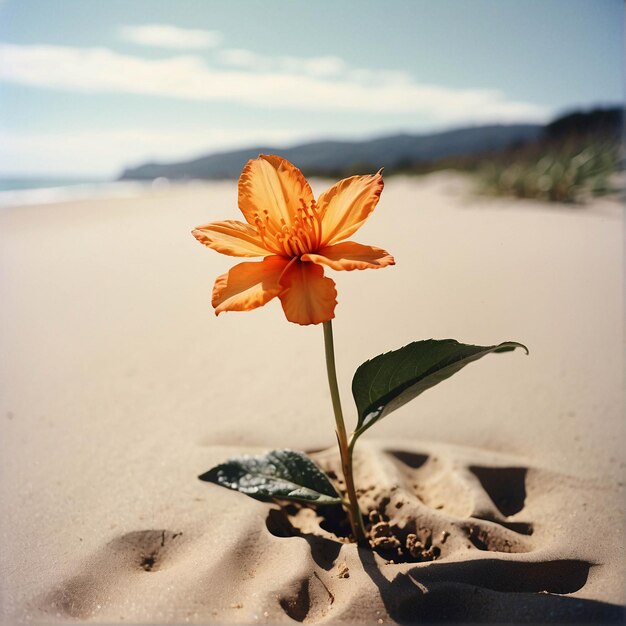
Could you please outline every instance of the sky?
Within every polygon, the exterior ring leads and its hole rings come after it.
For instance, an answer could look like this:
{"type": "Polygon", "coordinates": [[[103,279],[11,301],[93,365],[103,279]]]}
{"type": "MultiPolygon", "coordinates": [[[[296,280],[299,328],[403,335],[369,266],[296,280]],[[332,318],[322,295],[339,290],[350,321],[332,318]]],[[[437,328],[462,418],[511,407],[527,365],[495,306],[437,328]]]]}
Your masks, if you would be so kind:
{"type": "Polygon", "coordinates": [[[544,122],[570,110],[624,102],[623,46],[624,10],[621,0],[247,0],[0,0],[0,175],[116,177],[124,167],[148,161],[176,161],[218,151],[264,144],[283,147],[314,139],[362,139],[397,132],[425,132],[492,122],[544,122]]]}

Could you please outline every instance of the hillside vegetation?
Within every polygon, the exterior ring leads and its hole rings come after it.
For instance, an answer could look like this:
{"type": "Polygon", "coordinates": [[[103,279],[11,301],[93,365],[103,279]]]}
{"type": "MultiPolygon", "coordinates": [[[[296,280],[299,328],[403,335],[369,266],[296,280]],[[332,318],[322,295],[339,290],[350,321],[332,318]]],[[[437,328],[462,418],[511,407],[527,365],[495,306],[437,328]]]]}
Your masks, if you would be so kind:
{"type": "Polygon", "coordinates": [[[473,155],[405,164],[394,172],[419,174],[444,169],[451,169],[472,173],[477,179],[479,192],[494,195],[509,195],[521,198],[533,198],[556,202],[581,203],[592,197],[619,192],[616,175],[623,167],[622,126],[623,118],[621,109],[599,109],[586,113],[579,112],[564,116],[547,125],[539,138],[530,141],[522,142],[502,150],[481,152],[473,155]]]}

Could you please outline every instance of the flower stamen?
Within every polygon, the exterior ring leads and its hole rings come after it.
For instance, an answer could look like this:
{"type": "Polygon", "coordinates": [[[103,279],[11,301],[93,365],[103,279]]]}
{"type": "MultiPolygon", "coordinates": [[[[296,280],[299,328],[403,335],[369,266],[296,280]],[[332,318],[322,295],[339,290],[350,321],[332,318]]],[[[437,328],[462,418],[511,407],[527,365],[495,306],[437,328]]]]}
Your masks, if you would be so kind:
{"type": "Polygon", "coordinates": [[[284,218],[280,218],[280,223],[272,222],[268,210],[264,210],[262,215],[258,212],[254,214],[254,222],[263,244],[269,249],[283,256],[292,257],[299,257],[305,254],[317,251],[321,241],[321,216],[314,201],[308,204],[303,198],[299,198],[300,205],[292,217],[290,225],[284,218]]]}

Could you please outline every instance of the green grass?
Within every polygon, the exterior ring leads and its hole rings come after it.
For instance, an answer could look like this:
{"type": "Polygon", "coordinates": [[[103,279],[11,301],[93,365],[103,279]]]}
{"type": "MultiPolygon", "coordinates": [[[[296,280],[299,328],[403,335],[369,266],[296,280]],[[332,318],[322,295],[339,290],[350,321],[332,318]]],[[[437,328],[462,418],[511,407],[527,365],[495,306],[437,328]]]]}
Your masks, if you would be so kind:
{"type": "Polygon", "coordinates": [[[619,171],[619,143],[611,140],[597,141],[589,143],[574,140],[559,144],[543,143],[502,153],[499,158],[485,159],[472,168],[478,178],[478,191],[490,195],[537,199],[555,202],[572,203],[583,203],[594,197],[614,193],[619,191],[612,182],[613,176],[619,171]]]}

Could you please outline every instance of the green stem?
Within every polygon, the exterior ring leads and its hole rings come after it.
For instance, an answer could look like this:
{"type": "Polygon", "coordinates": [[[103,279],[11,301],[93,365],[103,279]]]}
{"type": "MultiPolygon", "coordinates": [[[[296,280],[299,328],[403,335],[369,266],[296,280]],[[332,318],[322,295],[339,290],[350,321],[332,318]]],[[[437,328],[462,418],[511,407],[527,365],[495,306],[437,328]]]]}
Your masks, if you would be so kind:
{"type": "Polygon", "coordinates": [[[352,459],[352,452],[353,444],[349,445],[342,411],[337,381],[334,352],[334,347],[332,327],[332,321],[323,322],[326,362],[329,385],[336,424],[336,430],[344,478],[349,502],[347,512],[353,535],[359,543],[363,543],[366,537],[363,520],[360,512],[353,478],[352,459]]]}
{"type": "Polygon", "coordinates": [[[353,433],[345,454],[347,461],[347,475],[350,476],[350,487],[348,492],[352,494],[351,498],[356,510],[358,526],[360,532],[356,535],[360,543],[367,544],[367,533],[363,517],[360,510],[353,479],[353,449],[356,442],[357,438],[353,433]]]}

